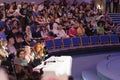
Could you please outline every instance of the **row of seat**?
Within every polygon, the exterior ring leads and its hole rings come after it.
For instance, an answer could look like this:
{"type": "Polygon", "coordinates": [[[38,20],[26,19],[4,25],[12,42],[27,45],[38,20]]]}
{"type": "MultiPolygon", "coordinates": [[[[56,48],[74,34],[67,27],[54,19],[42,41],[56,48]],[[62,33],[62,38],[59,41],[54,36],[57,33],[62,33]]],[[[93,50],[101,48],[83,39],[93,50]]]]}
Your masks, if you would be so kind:
{"type": "Polygon", "coordinates": [[[58,51],[66,49],[82,48],[87,47],[91,47],[102,46],[109,45],[107,46],[114,45],[119,45],[119,39],[118,35],[113,34],[111,35],[103,35],[97,36],[99,35],[93,36],[84,36],[78,37],[66,38],[60,39],[46,40],[45,43],[46,41],[46,46],[49,51],[58,51]]]}

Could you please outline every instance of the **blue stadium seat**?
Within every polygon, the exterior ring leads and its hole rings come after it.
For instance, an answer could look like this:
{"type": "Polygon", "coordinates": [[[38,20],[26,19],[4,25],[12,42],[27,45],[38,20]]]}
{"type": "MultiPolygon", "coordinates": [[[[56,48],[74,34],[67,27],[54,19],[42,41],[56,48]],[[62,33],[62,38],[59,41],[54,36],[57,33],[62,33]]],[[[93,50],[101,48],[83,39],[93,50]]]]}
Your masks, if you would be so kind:
{"type": "Polygon", "coordinates": [[[32,41],[31,43],[30,41],[30,46],[32,46],[33,47],[36,43],[32,41]]]}
{"type": "Polygon", "coordinates": [[[47,40],[45,41],[46,47],[49,51],[50,50],[54,48],[53,41],[54,40],[47,40]]]}
{"type": "Polygon", "coordinates": [[[74,38],[70,38],[72,39],[72,43],[74,47],[76,46],[80,46],[81,44],[81,42],[80,37],[72,37],[74,38]]]}
{"type": "Polygon", "coordinates": [[[109,42],[109,40],[108,35],[100,35],[100,43],[103,44],[108,44],[109,42]]]}
{"type": "Polygon", "coordinates": [[[92,45],[96,45],[99,44],[99,37],[97,36],[91,36],[90,39],[91,39],[91,43],[92,45]]]}
{"type": "Polygon", "coordinates": [[[118,35],[112,34],[114,35],[110,35],[110,42],[111,44],[115,44],[119,43],[119,39],[118,35]]]}
{"type": "Polygon", "coordinates": [[[54,39],[54,43],[55,49],[63,48],[62,47],[62,40],[60,39],[54,39]]]}
{"type": "Polygon", "coordinates": [[[71,38],[63,38],[63,44],[64,48],[71,47],[71,38]]]}
{"type": "Polygon", "coordinates": [[[82,46],[86,46],[90,44],[89,39],[89,37],[87,36],[82,36],[81,38],[82,42],[82,46]]]}

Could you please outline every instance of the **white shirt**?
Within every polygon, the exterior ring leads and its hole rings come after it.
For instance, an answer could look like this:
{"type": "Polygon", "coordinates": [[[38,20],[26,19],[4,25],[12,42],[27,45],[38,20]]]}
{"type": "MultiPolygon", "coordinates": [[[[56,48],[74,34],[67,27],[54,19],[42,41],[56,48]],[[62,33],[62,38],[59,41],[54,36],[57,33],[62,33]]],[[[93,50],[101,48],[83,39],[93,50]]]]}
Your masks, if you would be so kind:
{"type": "Polygon", "coordinates": [[[44,5],[42,4],[43,5],[39,5],[38,10],[38,11],[42,11],[44,9],[44,5]]]}
{"type": "Polygon", "coordinates": [[[57,34],[56,32],[57,38],[65,38],[69,36],[65,33],[65,31],[64,30],[57,30],[57,34]]]}

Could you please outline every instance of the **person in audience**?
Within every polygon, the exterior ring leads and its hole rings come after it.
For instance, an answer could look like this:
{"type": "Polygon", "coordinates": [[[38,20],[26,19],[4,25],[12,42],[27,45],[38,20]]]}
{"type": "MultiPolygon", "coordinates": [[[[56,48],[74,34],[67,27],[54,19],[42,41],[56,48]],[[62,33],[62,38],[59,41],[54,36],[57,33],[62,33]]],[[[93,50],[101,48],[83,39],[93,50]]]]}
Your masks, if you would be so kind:
{"type": "Polygon", "coordinates": [[[24,50],[23,49],[19,49],[17,55],[17,56],[14,60],[15,67],[16,75],[16,79],[19,80],[31,80],[32,78],[32,67],[28,65],[24,58],[25,56],[24,50]]]}
{"type": "Polygon", "coordinates": [[[33,41],[28,37],[30,36],[25,35],[24,38],[23,45],[29,45],[30,47],[30,43],[33,41]]]}
{"type": "Polygon", "coordinates": [[[109,26],[113,26],[114,22],[113,24],[112,18],[109,18],[108,23],[111,25],[109,26]]]}
{"type": "Polygon", "coordinates": [[[77,35],[80,36],[85,35],[85,29],[83,27],[82,23],[79,23],[79,27],[77,29],[77,35]]]}
{"type": "Polygon", "coordinates": [[[17,36],[18,30],[16,27],[12,27],[10,34],[11,35],[15,38],[13,39],[15,39],[16,34],[17,36]]]}
{"type": "Polygon", "coordinates": [[[46,27],[42,27],[41,35],[43,39],[44,38],[48,37],[48,29],[47,31],[46,27]]]}
{"type": "Polygon", "coordinates": [[[104,27],[105,24],[105,19],[104,14],[100,19],[98,23],[100,22],[104,27]]]}
{"type": "Polygon", "coordinates": [[[78,16],[78,22],[84,24],[85,19],[82,12],[80,12],[80,14],[78,16]]]}
{"type": "Polygon", "coordinates": [[[95,35],[97,35],[97,28],[98,26],[96,21],[94,20],[92,20],[91,23],[91,25],[94,31],[95,31],[95,35]]]}
{"type": "Polygon", "coordinates": [[[105,20],[107,23],[110,19],[109,13],[107,11],[104,15],[105,20]]]}
{"type": "Polygon", "coordinates": [[[91,11],[90,3],[88,3],[87,5],[86,3],[85,12],[87,12],[91,11]]]}
{"type": "Polygon", "coordinates": [[[22,27],[20,25],[17,29],[17,34],[19,34],[23,36],[24,36],[24,32],[22,31],[22,27]]]}
{"type": "Polygon", "coordinates": [[[19,23],[17,19],[15,18],[16,19],[12,20],[12,23],[11,28],[14,27],[18,28],[19,27],[19,23]]]}
{"type": "Polygon", "coordinates": [[[44,24],[44,20],[43,20],[42,16],[38,15],[37,16],[35,20],[38,25],[40,25],[44,24]]]}
{"type": "Polygon", "coordinates": [[[111,28],[109,24],[106,22],[104,28],[104,33],[107,34],[111,34],[112,32],[111,33],[111,28]]]}
{"type": "Polygon", "coordinates": [[[60,22],[59,17],[58,19],[57,17],[56,22],[53,23],[53,28],[52,32],[55,34],[59,31],[57,30],[60,22]]]}
{"type": "Polygon", "coordinates": [[[41,43],[36,43],[33,48],[36,54],[35,53],[36,58],[44,59],[42,58],[45,56],[44,51],[45,43],[43,42],[41,43]]]}
{"type": "Polygon", "coordinates": [[[97,34],[100,35],[104,35],[104,27],[100,21],[98,24],[97,30],[97,34]]]}
{"type": "Polygon", "coordinates": [[[16,50],[17,49],[22,48],[26,45],[24,45],[24,40],[22,35],[18,35],[16,36],[15,37],[15,41],[16,39],[15,45],[16,50]]]}
{"type": "Polygon", "coordinates": [[[76,29],[79,27],[79,23],[77,19],[74,20],[74,25],[76,29]]]}
{"type": "Polygon", "coordinates": [[[10,19],[6,19],[5,22],[5,26],[4,24],[5,28],[5,33],[6,35],[10,34],[11,30],[11,28],[10,24],[11,20],[10,19]]]}
{"type": "Polygon", "coordinates": [[[41,38],[42,37],[41,34],[40,30],[40,26],[36,26],[35,29],[35,30],[32,34],[33,38],[41,38]]]}
{"type": "Polygon", "coordinates": [[[113,28],[112,26],[112,31],[115,35],[116,34],[120,35],[120,28],[117,23],[114,23],[113,28]]]}
{"type": "Polygon", "coordinates": [[[24,1],[22,5],[21,3],[21,7],[19,13],[20,11],[20,20],[22,27],[22,28],[24,32],[26,28],[28,24],[28,22],[30,20],[27,19],[28,13],[28,9],[27,11],[28,4],[25,2],[24,1]]]}
{"type": "Polygon", "coordinates": [[[57,33],[56,32],[57,37],[55,38],[68,38],[69,37],[62,28],[62,25],[59,25],[57,33]]]}
{"type": "Polygon", "coordinates": [[[67,21],[62,23],[64,23],[63,26],[64,31],[65,29],[66,34],[67,34],[70,27],[70,23],[71,22],[67,21]]]}
{"type": "Polygon", "coordinates": [[[2,62],[6,60],[8,56],[8,53],[6,49],[7,44],[8,43],[2,40],[0,40],[0,64],[1,66],[2,62]]]}
{"type": "Polygon", "coordinates": [[[85,33],[87,36],[91,36],[94,35],[95,31],[92,27],[90,23],[86,23],[88,24],[85,26],[85,33]]]}
{"type": "Polygon", "coordinates": [[[85,12],[83,6],[81,4],[79,7],[79,13],[84,13],[85,12]]]}
{"type": "Polygon", "coordinates": [[[7,11],[7,16],[9,17],[13,17],[14,15],[15,10],[14,9],[14,5],[11,3],[9,6],[8,10],[7,11]]]}
{"type": "Polygon", "coordinates": [[[57,37],[57,35],[52,32],[48,32],[48,36],[45,38],[43,39],[46,40],[51,40],[57,37]]]}
{"type": "Polygon", "coordinates": [[[85,18],[86,22],[88,22],[92,21],[92,19],[91,12],[87,12],[87,14],[85,18]]]}
{"type": "Polygon", "coordinates": [[[25,59],[25,53],[24,49],[19,49],[17,52],[17,56],[14,60],[14,62],[17,75],[18,74],[22,71],[23,67],[23,66],[27,66],[27,63],[25,59]]]}
{"type": "Polygon", "coordinates": [[[24,50],[25,52],[25,59],[27,63],[33,62],[35,55],[36,54],[32,53],[30,46],[25,46],[24,50]]]}
{"type": "Polygon", "coordinates": [[[15,43],[14,37],[11,35],[7,36],[7,38],[8,43],[7,47],[9,51],[9,54],[12,54],[16,55],[17,51],[14,45],[15,43]]]}
{"type": "Polygon", "coordinates": [[[70,30],[69,28],[68,35],[71,37],[76,37],[77,35],[77,31],[72,23],[70,30]]]}
{"type": "Polygon", "coordinates": [[[28,35],[29,39],[30,39],[34,38],[32,37],[32,33],[30,27],[31,26],[26,26],[26,28],[25,33],[27,37],[28,35]]]}

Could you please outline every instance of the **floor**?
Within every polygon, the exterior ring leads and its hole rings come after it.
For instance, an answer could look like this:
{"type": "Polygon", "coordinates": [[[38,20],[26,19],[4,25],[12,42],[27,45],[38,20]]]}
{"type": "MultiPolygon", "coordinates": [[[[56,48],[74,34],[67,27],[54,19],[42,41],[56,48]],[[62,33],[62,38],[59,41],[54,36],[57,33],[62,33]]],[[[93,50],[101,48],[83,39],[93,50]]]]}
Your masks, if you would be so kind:
{"type": "Polygon", "coordinates": [[[120,52],[105,52],[106,53],[103,52],[101,53],[95,53],[91,55],[90,54],[86,55],[87,54],[83,55],[78,55],[72,56],[72,67],[71,72],[72,70],[72,76],[73,76],[75,80],[81,80],[81,75],[82,71],[89,70],[96,71],[96,65],[101,61],[105,59],[106,59],[116,56],[120,56],[120,53],[119,55],[120,52]]]}

